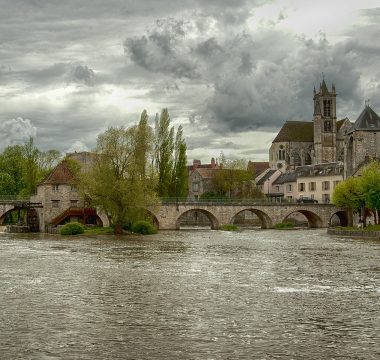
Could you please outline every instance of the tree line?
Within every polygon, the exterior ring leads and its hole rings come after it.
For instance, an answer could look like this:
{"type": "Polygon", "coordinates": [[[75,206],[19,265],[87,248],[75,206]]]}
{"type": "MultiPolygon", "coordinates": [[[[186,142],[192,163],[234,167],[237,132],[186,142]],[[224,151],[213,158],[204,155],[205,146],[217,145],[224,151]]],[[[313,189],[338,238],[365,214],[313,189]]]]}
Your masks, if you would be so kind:
{"type": "Polygon", "coordinates": [[[61,157],[60,151],[55,150],[41,151],[35,146],[33,138],[29,138],[23,145],[14,145],[6,147],[0,155],[0,195],[20,197],[28,197],[36,192],[37,186],[58,163],[61,157]]]}
{"type": "Polygon", "coordinates": [[[372,212],[375,224],[380,224],[380,165],[378,161],[374,161],[364,168],[361,176],[357,177],[351,177],[337,184],[332,197],[332,200],[335,205],[349,210],[350,217],[349,221],[351,226],[352,226],[353,213],[358,213],[365,226],[366,224],[366,219],[372,212]]]}

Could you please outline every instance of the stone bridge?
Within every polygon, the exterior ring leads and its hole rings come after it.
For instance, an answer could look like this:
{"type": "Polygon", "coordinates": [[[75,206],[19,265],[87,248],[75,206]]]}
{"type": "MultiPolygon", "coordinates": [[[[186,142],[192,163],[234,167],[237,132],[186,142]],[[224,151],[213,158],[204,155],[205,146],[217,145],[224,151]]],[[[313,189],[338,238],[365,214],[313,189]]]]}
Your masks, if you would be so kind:
{"type": "Polygon", "coordinates": [[[233,223],[236,216],[243,211],[249,211],[255,214],[260,219],[262,228],[265,229],[271,228],[287,219],[291,214],[298,213],[303,214],[307,220],[310,228],[328,227],[333,216],[336,215],[342,226],[347,226],[348,220],[346,211],[338,208],[330,204],[308,204],[286,203],[224,203],[202,202],[198,203],[190,202],[180,202],[176,203],[164,203],[157,209],[149,209],[159,229],[180,229],[181,220],[187,213],[196,211],[205,214],[210,221],[212,229],[218,229],[220,225],[233,223]]]}
{"type": "MultiPolygon", "coordinates": [[[[154,221],[159,229],[166,229],[171,230],[180,229],[181,221],[189,212],[198,212],[204,214],[209,220],[211,225],[211,229],[217,229],[224,224],[232,224],[236,216],[243,211],[249,211],[255,214],[261,222],[261,228],[266,229],[271,228],[287,219],[291,214],[298,213],[303,214],[307,220],[310,227],[316,228],[323,227],[328,227],[333,216],[336,215],[342,226],[347,226],[348,220],[346,211],[338,208],[330,204],[307,204],[285,203],[255,203],[229,202],[225,203],[213,202],[181,202],[165,202],[156,208],[148,209],[154,221]]],[[[22,208],[31,209],[32,214],[28,213],[28,218],[38,217],[37,212],[32,208],[37,207],[42,207],[41,204],[27,203],[22,201],[6,202],[0,201],[0,225],[3,221],[6,213],[22,208]]],[[[38,222],[38,218],[32,222],[38,222]]],[[[31,220],[26,221],[28,224],[31,220]]]]}

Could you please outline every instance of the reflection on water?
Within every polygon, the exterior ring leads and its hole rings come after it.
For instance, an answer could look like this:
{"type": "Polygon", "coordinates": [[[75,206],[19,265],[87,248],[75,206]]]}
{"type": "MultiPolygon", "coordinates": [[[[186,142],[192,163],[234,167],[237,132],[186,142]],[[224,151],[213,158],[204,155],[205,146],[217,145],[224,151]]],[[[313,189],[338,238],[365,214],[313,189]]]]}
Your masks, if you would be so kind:
{"type": "Polygon", "coordinates": [[[84,237],[66,238],[52,235],[0,234],[0,359],[335,359],[380,359],[380,316],[379,303],[380,289],[379,242],[344,239],[327,236],[324,230],[292,231],[246,231],[234,233],[207,231],[164,232],[148,237],[84,237]]]}

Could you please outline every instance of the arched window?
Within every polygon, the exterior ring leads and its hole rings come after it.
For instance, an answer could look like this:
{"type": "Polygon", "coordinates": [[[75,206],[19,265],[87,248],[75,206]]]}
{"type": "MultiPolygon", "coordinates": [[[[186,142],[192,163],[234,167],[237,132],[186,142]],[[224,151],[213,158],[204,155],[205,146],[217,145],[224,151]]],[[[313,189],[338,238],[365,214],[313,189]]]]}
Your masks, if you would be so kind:
{"type": "Polygon", "coordinates": [[[305,157],[305,165],[311,165],[312,161],[311,158],[310,153],[306,152],[305,157]]]}
{"type": "Polygon", "coordinates": [[[332,110],[331,112],[332,105],[332,101],[330,100],[323,100],[323,113],[325,117],[331,117],[332,115],[332,110]]]}
{"type": "Polygon", "coordinates": [[[332,131],[331,120],[325,120],[324,123],[324,131],[326,132],[330,132],[332,131]]]}
{"type": "Polygon", "coordinates": [[[301,166],[301,158],[298,152],[294,152],[293,155],[294,161],[294,165],[297,166],[301,166]]]}
{"type": "Polygon", "coordinates": [[[285,150],[283,145],[280,145],[280,147],[278,153],[278,160],[285,160],[285,150]]]}

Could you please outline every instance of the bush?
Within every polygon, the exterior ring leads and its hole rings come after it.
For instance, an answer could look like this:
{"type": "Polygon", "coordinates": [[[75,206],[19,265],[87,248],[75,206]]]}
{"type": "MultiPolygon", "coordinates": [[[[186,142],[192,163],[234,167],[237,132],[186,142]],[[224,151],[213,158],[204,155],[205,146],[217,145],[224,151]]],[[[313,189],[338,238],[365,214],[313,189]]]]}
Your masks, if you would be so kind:
{"type": "Polygon", "coordinates": [[[157,230],[154,225],[146,221],[136,221],[132,226],[132,232],[136,233],[145,234],[143,235],[153,234],[157,232],[157,230]]]}
{"type": "Polygon", "coordinates": [[[219,229],[225,231],[235,231],[239,228],[236,225],[232,224],[223,224],[225,225],[221,225],[219,229]]]}
{"type": "Polygon", "coordinates": [[[277,229],[288,229],[293,228],[296,226],[291,222],[281,222],[283,223],[279,223],[274,226],[276,230],[277,229]]]}
{"type": "Polygon", "coordinates": [[[71,222],[66,224],[60,229],[60,234],[63,235],[73,235],[80,234],[84,233],[85,229],[85,228],[81,223],[75,222],[71,222]]]}

